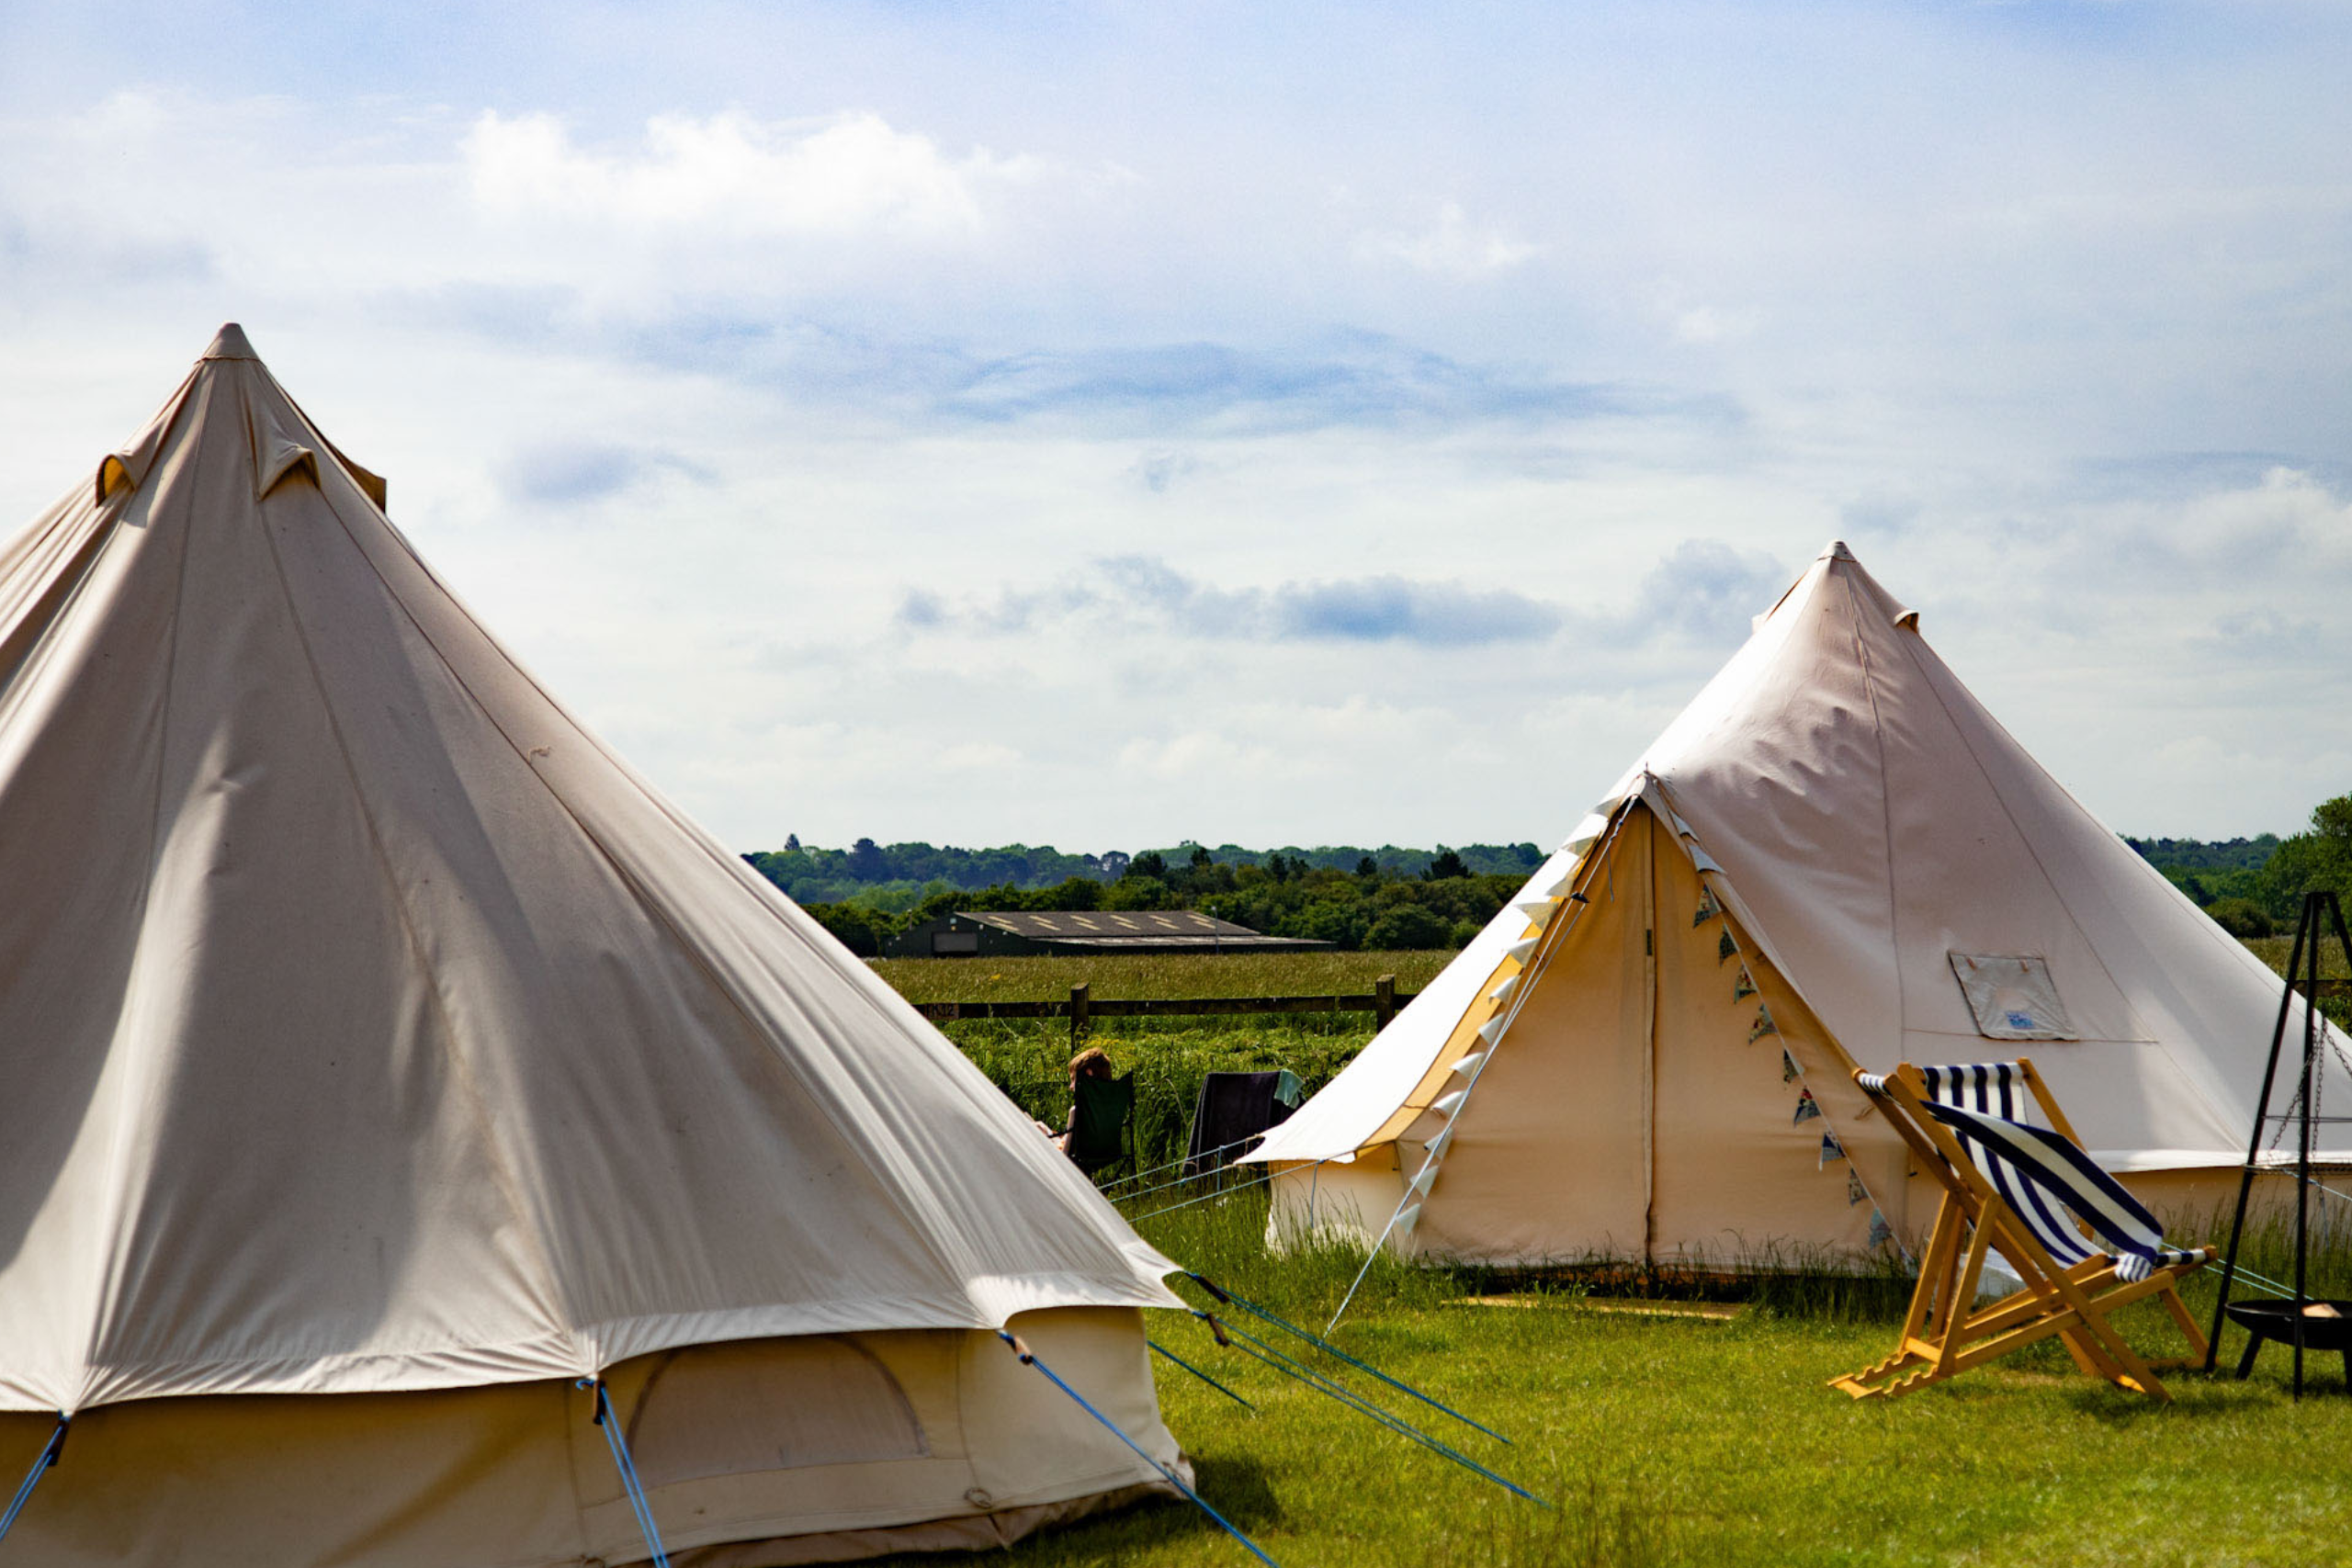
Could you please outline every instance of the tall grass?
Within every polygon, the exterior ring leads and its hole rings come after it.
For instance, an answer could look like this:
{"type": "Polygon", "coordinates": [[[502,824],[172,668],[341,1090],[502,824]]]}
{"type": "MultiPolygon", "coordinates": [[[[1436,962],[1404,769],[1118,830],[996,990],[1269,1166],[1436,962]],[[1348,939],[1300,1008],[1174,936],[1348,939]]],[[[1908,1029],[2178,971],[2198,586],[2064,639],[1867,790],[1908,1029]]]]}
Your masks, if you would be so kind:
{"type": "MultiPolygon", "coordinates": [[[[1218,1020],[1221,1028],[1189,1027],[1175,1020],[1122,1020],[1088,1032],[1087,1044],[1105,1050],[1117,1072],[1133,1075],[1135,1089],[1135,1165],[1105,1175],[1161,1167],[1185,1155],[1201,1081],[1210,1072],[1289,1069],[1311,1095],[1362,1048],[1371,1034],[1369,1017],[1299,1021],[1297,1014],[1218,1020]]],[[[965,1055],[1031,1116],[1058,1129],[1069,1112],[1068,1066],[1071,1054],[1068,1025],[1052,1021],[966,1021],[942,1026],[965,1055]]]]}
{"type": "Polygon", "coordinates": [[[1043,1000],[1065,998],[1072,986],[1084,982],[1094,998],[1130,998],[1351,994],[1369,993],[1379,976],[1394,974],[1400,993],[1420,990],[1455,954],[1447,951],[1358,952],[1310,951],[1261,953],[890,959],[871,961],[870,967],[902,995],[915,1002],[977,1000],[1043,1000]]]}
{"type": "MultiPolygon", "coordinates": [[[[2276,972],[2282,972],[2292,953],[2292,932],[2287,935],[2261,938],[2245,939],[2244,944],[2276,972]]],[[[2321,970],[2323,979],[2342,979],[2352,976],[2352,971],[2348,971],[2342,947],[2335,941],[2331,929],[2321,944],[2321,970]]]]}

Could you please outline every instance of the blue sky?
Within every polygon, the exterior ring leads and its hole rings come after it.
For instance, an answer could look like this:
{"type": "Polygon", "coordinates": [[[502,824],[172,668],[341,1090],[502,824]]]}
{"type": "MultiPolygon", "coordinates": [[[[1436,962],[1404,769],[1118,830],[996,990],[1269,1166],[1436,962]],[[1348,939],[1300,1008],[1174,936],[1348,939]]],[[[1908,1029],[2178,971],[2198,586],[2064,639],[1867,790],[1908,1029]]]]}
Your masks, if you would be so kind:
{"type": "Polygon", "coordinates": [[[153,407],[220,320],[234,318],[337,443],[392,478],[395,516],[489,622],[638,763],[735,843],[899,837],[1123,848],[1184,836],[1260,841],[1555,840],[1673,714],[1826,540],[1846,537],[1991,706],[2095,811],[2121,830],[2213,835],[2287,829],[2352,779],[2345,682],[2352,559],[2352,14],[2336,6],[2093,3],[1369,7],[1063,5],[118,6],[16,4],[0,17],[0,517],[28,518],[153,407]]]}

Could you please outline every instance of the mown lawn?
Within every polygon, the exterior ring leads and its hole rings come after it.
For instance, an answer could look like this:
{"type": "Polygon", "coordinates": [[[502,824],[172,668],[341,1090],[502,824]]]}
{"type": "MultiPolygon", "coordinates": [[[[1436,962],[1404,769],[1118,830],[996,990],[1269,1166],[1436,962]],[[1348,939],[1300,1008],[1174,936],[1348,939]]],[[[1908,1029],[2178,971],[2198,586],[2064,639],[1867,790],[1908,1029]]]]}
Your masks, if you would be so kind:
{"type": "MultiPolygon", "coordinates": [[[[1288,1348],[1556,1506],[1532,1506],[1230,1349],[1181,1314],[1154,1314],[1153,1337],[1258,1404],[1254,1416],[1163,1360],[1156,1365],[1166,1419],[1197,1465],[1202,1492],[1283,1564],[1630,1565],[1716,1564],[2215,1564],[2228,1568],[2352,1562],[2352,1410],[2338,1357],[2312,1355],[2305,1401],[2287,1397],[2287,1353],[2273,1347],[2247,1384],[2227,1377],[2242,1343],[2232,1330],[2218,1377],[2167,1373],[2177,1402],[2166,1407],[2082,1379],[2053,1344],[1896,1403],[1854,1403],[1823,1384],[1888,1352],[1908,1285],[1896,1280],[1759,1281],[1734,1319],[1634,1315],[1557,1279],[1540,1290],[1465,1271],[1409,1269],[1382,1259],[1336,1336],[1341,1345],[1510,1435],[1510,1446],[1487,1438],[1293,1345],[1288,1348]],[[1507,1288],[1523,1305],[1470,1304],[1507,1288]]],[[[876,966],[918,999],[1049,997],[1085,978],[1098,996],[1292,994],[1363,988],[1381,972],[1418,989],[1448,954],[1338,954],[901,962],[876,966]]],[[[1179,1139],[1202,1071],[1285,1066],[1319,1084],[1369,1038],[1369,1019],[1120,1022],[1093,1035],[1136,1080],[1148,1164],[1179,1139]]],[[[1170,1213],[1159,1212],[1203,1189],[1185,1188],[1123,1205],[1161,1250],[1298,1323],[1319,1329],[1363,1259],[1337,1251],[1275,1258],[1262,1247],[1263,1201],[1255,1190],[1170,1213]]],[[[1008,1554],[1027,1566],[1232,1567],[1253,1560],[1188,1506],[1151,1506],[1029,1540],[1008,1554]]],[[[948,1031],[1015,1098],[1058,1120],[1067,1029],[976,1022],[948,1031]]],[[[2352,1244],[2315,1259],[2314,1291],[2352,1295],[2352,1244]]],[[[2154,1356],[2181,1353],[2169,1325],[2150,1312],[2132,1320],[2133,1340],[2154,1356]]],[[[2284,1236],[2273,1229],[2253,1243],[2248,1266],[2285,1278],[2284,1236]]],[[[2192,1280],[2189,1303],[2204,1319],[2211,1284],[2192,1280]]]]}
{"type": "MultiPolygon", "coordinates": [[[[1352,1564],[2162,1564],[2293,1565],[2352,1561],[2352,1409],[2337,1357],[2312,1358],[2313,1393],[2289,1401],[2284,1352],[2272,1348],[2248,1384],[2220,1376],[2172,1375],[2177,1403],[2164,1407],[2082,1379],[2053,1346],[1894,1403],[1854,1403],[1823,1383],[1888,1351],[1901,1290],[1828,1287],[1780,1309],[1750,1304],[1731,1321],[1634,1314],[1566,1289],[1519,1293],[1523,1307],[1471,1304],[1491,1280],[1382,1267],[1338,1334],[1341,1346],[1510,1436],[1498,1443],[1352,1373],[1351,1384],[1556,1506],[1532,1506],[1212,1340],[1200,1323],[1154,1313],[1153,1337],[1259,1404],[1253,1416],[1164,1360],[1157,1368],[1165,1417],[1196,1463],[1202,1493],[1286,1567],[1352,1564]]],[[[1265,1257],[1254,1235],[1263,1208],[1243,1196],[1223,1214],[1198,1210],[1144,1225],[1157,1245],[1295,1322],[1318,1330],[1359,1258],[1331,1253],[1284,1262],[1265,1257]]],[[[1186,1506],[1150,1506],[1024,1541],[1010,1555],[1029,1567],[1235,1568],[1248,1554],[1186,1506]]],[[[2178,1354],[2178,1342],[2150,1317],[2132,1333],[2151,1354],[2178,1354]]]]}

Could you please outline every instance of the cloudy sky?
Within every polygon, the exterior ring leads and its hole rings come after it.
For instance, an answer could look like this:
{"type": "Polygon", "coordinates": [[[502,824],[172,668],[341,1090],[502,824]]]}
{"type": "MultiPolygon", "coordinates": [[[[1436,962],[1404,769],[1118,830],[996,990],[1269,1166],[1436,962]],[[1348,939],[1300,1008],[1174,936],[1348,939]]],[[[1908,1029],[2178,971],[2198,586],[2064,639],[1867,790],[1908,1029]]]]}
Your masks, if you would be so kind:
{"type": "Polygon", "coordinates": [[[243,321],[272,369],[343,447],[390,478],[393,515],[499,633],[632,759],[729,840],[1035,842],[1557,840],[1829,538],[1845,538],[2024,743],[2119,830],[2212,836],[2289,829],[2352,780],[2352,10],[2338,5],[2156,3],[1296,6],[1159,4],[111,5],[7,0],[0,28],[0,519],[28,520],[153,411],[222,319],[243,321]]]}

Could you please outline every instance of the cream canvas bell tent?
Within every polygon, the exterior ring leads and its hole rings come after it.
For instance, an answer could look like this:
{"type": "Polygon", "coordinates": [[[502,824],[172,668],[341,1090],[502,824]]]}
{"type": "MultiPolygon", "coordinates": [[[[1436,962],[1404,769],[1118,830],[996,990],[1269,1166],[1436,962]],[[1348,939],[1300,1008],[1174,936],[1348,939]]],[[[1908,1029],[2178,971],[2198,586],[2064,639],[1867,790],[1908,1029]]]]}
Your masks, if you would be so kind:
{"type": "Polygon", "coordinates": [[[582,1380],[601,1379],[676,1564],[743,1568],[1001,1540],[1165,1482],[996,1337],[1005,1325],[1159,1461],[1182,1464],[1158,1415],[1139,1309],[1175,1305],[1157,1256],[1003,1098],[884,984],[590,736],[479,626],[385,517],[382,485],[329,445],[229,326],[153,422],[0,554],[0,1465],[21,1474],[65,1414],[71,1428],[0,1553],[24,1564],[526,1566],[637,1562],[650,1554],[582,1380]]]}
{"type": "MultiPolygon", "coordinates": [[[[1850,1080],[1853,1069],[2031,1057],[2097,1158],[2151,1201],[2177,1209],[2233,1193],[2281,992],[2279,980],[2100,824],[2028,755],[1935,655],[1910,613],[1835,544],[1758,624],[1752,637],[1501,913],[1345,1070],[1247,1157],[1272,1167],[1274,1238],[1313,1230],[1379,1238],[1402,1255],[1521,1265],[1605,1258],[1730,1268],[1854,1259],[1924,1230],[1939,1190],[1911,1179],[1903,1147],[1850,1080]]],[[[2331,1034],[2324,1093],[2352,1106],[2342,1037],[2331,1034]]]]}

